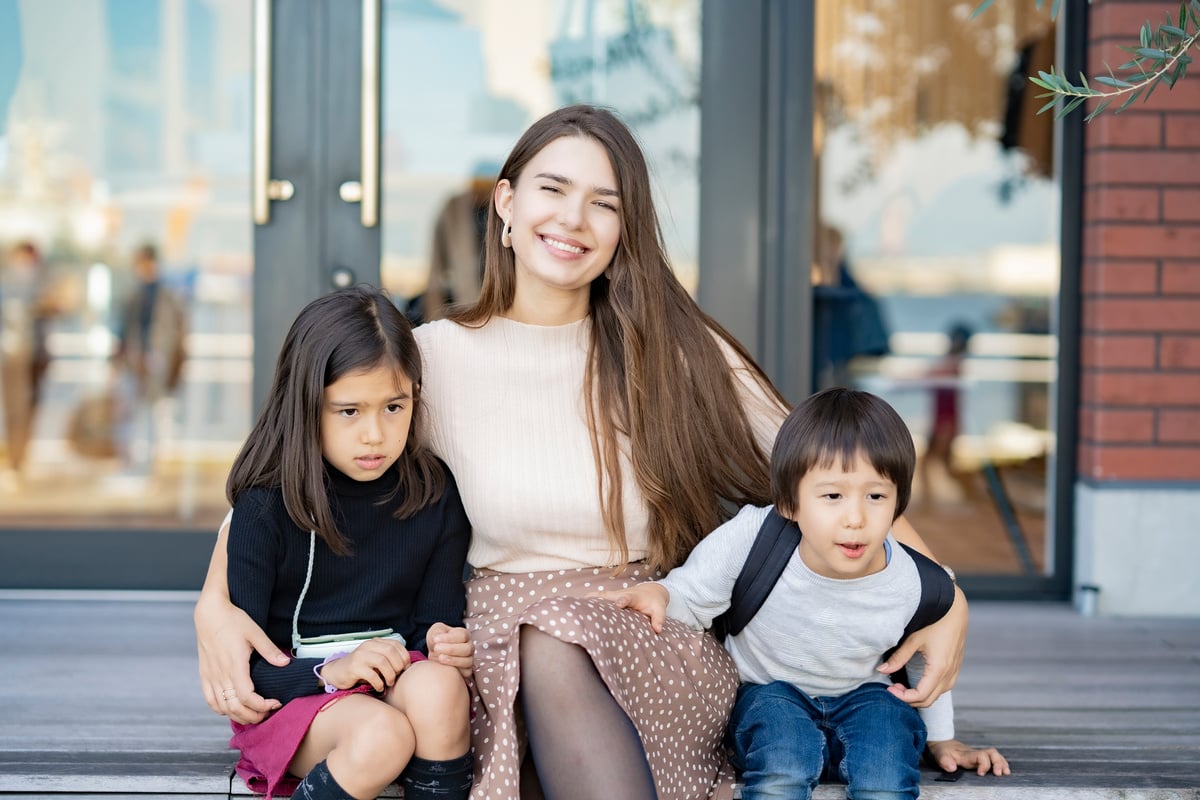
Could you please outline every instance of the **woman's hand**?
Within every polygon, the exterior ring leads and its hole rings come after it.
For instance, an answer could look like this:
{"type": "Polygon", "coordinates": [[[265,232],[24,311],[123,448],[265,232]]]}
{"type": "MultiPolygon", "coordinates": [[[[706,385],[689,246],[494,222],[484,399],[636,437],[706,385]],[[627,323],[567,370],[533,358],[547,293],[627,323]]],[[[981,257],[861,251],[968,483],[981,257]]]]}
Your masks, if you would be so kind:
{"type": "Polygon", "coordinates": [[[263,698],[255,692],[249,673],[249,658],[253,649],[275,666],[286,666],[290,660],[243,611],[215,592],[202,592],[194,610],[194,621],[197,637],[200,683],[207,703],[213,711],[244,724],[258,723],[281,705],[278,700],[263,698]]]}
{"type": "Polygon", "coordinates": [[[474,647],[467,630],[462,627],[451,627],[443,623],[439,622],[431,625],[426,635],[426,644],[430,660],[457,668],[464,679],[468,680],[472,677],[474,647]]]}
{"type": "Polygon", "coordinates": [[[965,597],[956,585],[954,602],[945,616],[936,623],[915,632],[903,641],[889,659],[877,669],[882,673],[891,674],[905,666],[914,653],[921,652],[925,659],[924,674],[916,687],[907,688],[895,683],[889,690],[900,699],[915,707],[928,707],[942,694],[954,686],[962,664],[969,614],[965,597]]]}
{"type": "Polygon", "coordinates": [[[1006,758],[995,747],[973,748],[957,740],[945,740],[928,743],[930,754],[944,772],[954,772],[959,768],[975,770],[978,775],[983,776],[990,772],[997,776],[1011,775],[1011,770],[1006,758]]]}

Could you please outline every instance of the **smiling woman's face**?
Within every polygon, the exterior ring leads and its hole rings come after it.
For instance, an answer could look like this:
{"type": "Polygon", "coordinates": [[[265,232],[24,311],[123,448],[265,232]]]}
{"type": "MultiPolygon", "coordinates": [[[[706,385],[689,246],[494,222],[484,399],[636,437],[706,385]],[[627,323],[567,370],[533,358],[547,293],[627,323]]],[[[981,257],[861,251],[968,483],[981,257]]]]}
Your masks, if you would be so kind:
{"type": "Polygon", "coordinates": [[[590,283],[604,272],[613,259],[622,232],[618,181],[605,148],[591,137],[565,136],[548,143],[525,167],[514,184],[502,179],[495,191],[496,208],[501,218],[509,224],[516,265],[517,295],[542,295],[547,293],[575,295],[586,303],[590,283]]]}

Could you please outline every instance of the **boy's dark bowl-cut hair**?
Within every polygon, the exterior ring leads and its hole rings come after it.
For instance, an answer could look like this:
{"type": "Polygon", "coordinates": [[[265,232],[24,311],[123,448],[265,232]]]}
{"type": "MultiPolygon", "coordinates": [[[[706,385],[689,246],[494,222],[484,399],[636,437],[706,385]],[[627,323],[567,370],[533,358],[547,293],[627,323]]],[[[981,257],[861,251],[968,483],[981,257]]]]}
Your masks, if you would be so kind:
{"type": "Polygon", "coordinates": [[[838,387],[825,390],[813,395],[798,405],[789,415],[781,427],[771,454],[771,498],[777,509],[785,515],[794,514],[797,506],[797,491],[801,478],[815,467],[828,468],[837,463],[849,465],[860,452],[880,474],[895,483],[897,490],[895,518],[903,513],[910,499],[916,458],[912,437],[907,425],[891,405],[877,396],[864,391],[838,387]]]}

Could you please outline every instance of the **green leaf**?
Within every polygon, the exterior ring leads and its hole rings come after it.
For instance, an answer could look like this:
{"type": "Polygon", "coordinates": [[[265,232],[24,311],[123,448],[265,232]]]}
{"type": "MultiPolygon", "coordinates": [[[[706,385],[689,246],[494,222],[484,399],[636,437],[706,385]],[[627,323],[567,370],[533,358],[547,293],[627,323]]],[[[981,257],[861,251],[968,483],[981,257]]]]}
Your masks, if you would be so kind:
{"type": "Polygon", "coordinates": [[[1106,76],[1097,76],[1092,79],[1098,83],[1116,88],[1129,88],[1133,86],[1133,84],[1118,78],[1106,76]]]}
{"type": "Polygon", "coordinates": [[[1160,49],[1148,47],[1142,47],[1137,50],[1136,53],[1144,58],[1156,60],[1165,60],[1170,57],[1166,52],[1160,49]]]}
{"type": "Polygon", "coordinates": [[[1159,84],[1163,79],[1164,76],[1160,76],[1156,79],[1151,81],[1147,84],[1147,89],[1145,94],[1144,101],[1148,101],[1150,97],[1159,84]]]}
{"type": "Polygon", "coordinates": [[[1143,49],[1149,46],[1152,33],[1149,22],[1147,21],[1140,30],[1140,44],[1143,49]]]}
{"type": "Polygon", "coordinates": [[[1188,13],[1186,0],[1181,0],[1179,12],[1178,25],[1181,28],[1187,28],[1188,13]]]}
{"type": "Polygon", "coordinates": [[[1058,98],[1056,95],[1055,97],[1038,110],[1037,114],[1041,114],[1046,111],[1055,106],[1058,102],[1058,98]]]}
{"type": "Polygon", "coordinates": [[[1092,91],[1085,75],[1081,70],[1080,77],[1083,88],[1090,92],[1092,91]]]}
{"type": "Polygon", "coordinates": [[[1110,100],[1106,100],[1102,102],[1085,117],[1085,122],[1090,122],[1095,117],[1104,111],[1109,106],[1112,101],[1110,100]]]}
{"type": "Polygon", "coordinates": [[[1048,84],[1047,88],[1054,90],[1063,90],[1069,88],[1069,85],[1064,78],[1053,72],[1053,67],[1051,72],[1039,71],[1039,77],[1048,84]]]}
{"type": "Polygon", "coordinates": [[[1122,112],[1138,99],[1142,92],[1142,88],[1140,88],[1135,90],[1130,94],[1122,105],[1117,109],[1116,113],[1122,112]]]}
{"type": "Polygon", "coordinates": [[[1028,79],[1036,85],[1053,93],[1056,88],[1039,77],[1029,76],[1028,79]]]}
{"type": "Polygon", "coordinates": [[[1077,97],[1067,104],[1056,114],[1055,119],[1061,119],[1081,105],[1087,98],[1082,97],[1077,97]]]}
{"type": "MultiPolygon", "coordinates": [[[[1060,10],[1061,4],[1061,0],[1053,0],[1050,15],[1052,20],[1057,18],[1060,10]]],[[[1041,4],[1039,0],[1039,9],[1041,4]]]]}
{"type": "Polygon", "coordinates": [[[1183,39],[1187,37],[1188,34],[1183,30],[1173,25],[1161,25],[1159,31],[1179,39],[1183,39]]]}

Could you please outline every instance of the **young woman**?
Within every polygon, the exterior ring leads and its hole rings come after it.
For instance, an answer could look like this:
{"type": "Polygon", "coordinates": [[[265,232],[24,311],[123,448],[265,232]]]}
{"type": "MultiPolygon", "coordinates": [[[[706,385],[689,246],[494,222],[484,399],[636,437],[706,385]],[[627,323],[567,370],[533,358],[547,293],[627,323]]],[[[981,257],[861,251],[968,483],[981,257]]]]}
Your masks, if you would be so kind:
{"type": "MultiPolygon", "coordinates": [[[[264,629],[278,648],[290,648],[296,657],[282,667],[255,657],[250,670],[256,691],[282,701],[282,707],[259,723],[235,723],[231,747],[241,750],[238,771],[251,787],[271,795],[281,786],[298,797],[370,800],[401,775],[407,800],[466,798],[471,784],[472,759],[469,747],[469,693],[462,677],[470,674],[470,645],[461,623],[464,604],[462,577],[470,531],[454,481],[409,430],[420,413],[421,357],[407,321],[384,294],[363,287],[337,291],[304,307],[284,339],[270,396],[231,470],[226,492],[234,510],[227,540],[229,599],[264,629]],[[457,663],[426,661],[427,640],[453,642],[457,663]]],[[[237,690],[226,687],[221,693],[231,702],[237,690]]]]}
{"type": "MultiPolygon", "coordinates": [[[[572,105],[540,119],[521,137],[501,170],[488,223],[485,277],[480,300],[467,310],[416,330],[427,364],[422,396],[430,403],[426,442],[454,470],[473,528],[466,623],[475,639],[475,798],[623,798],[728,796],[732,777],[719,746],[738,681],[732,662],[712,637],[675,624],[656,635],[639,615],[587,595],[644,581],[681,562],[699,539],[727,517],[727,508],[769,503],[767,453],[787,406],[743,348],[698,307],[678,282],[665,257],[644,158],[631,132],[608,110],[572,105]]],[[[226,600],[220,544],[195,614],[206,695],[216,711],[251,720],[272,705],[261,697],[242,694],[233,704],[219,700],[219,686],[246,686],[244,662],[252,646],[271,658],[279,655],[226,600]]],[[[945,620],[919,634],[892,660],[897,667],[919,648],[930,664],[923,685],[904,699],[926,702],[953,684],[965,636],[966,608],[962,599],[945,620]]],[[[900,538],[921,545],[910,526],[899,524],[900,538]]]]}

